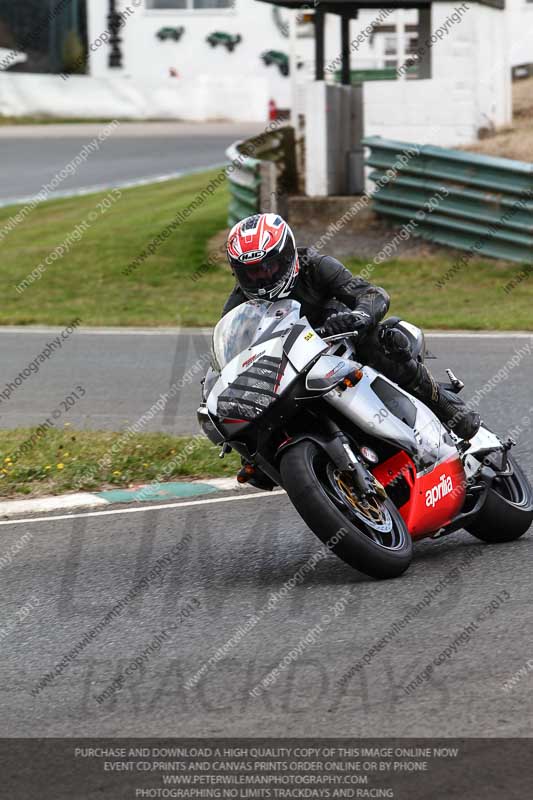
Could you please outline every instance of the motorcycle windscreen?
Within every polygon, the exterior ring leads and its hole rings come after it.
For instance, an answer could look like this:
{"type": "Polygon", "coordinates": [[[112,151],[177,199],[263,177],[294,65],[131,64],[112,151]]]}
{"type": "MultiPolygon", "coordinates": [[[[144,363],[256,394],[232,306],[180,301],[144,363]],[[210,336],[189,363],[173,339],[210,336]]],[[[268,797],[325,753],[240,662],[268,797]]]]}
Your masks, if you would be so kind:
{"type": "Polygon", "coordinates": [[[215,329],[213,347],[214,357],[224,372],[227,384],[218,395],[216,413],[219,418],[237,422],[251,421],[260,417],[279,396],[281,382],[286,387],[297,374],[287,363],[282,369],[283,341],[282,334],[295,325],[300,316],[300,304],[289,299],[272,303],[265,301],[250,301],[241,305],[224,317],[215,329]]]}
{"type": "Polygon", "coordinates": [[[260,338],[266,337],[271,330],[288,327],[293,322],[299,319],[300,313],[300,305],[297,301],[287,300],[274,302],[250,300],[234,308],[223,317],[216,326],[213,336],[212,354],[213,360],[213,367],[219,372],[237,356],[252,345],[260,338]]]}

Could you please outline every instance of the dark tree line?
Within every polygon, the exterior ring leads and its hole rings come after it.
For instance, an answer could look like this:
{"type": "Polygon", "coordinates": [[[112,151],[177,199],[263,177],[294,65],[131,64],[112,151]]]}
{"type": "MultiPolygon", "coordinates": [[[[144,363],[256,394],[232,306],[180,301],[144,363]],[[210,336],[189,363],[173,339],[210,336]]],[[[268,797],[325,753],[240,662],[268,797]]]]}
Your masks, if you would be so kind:
{"type": "Polygon", "coordinates": [[[28,54],[28,62],[12,68],[17,71],[36,71],[40,72],[59,71],[62,65],[62,51],[66,37],[73,30],[84,43],[86,36],[86,0],[21,0],[0,0],[0,47],[11,49],[19,49],[28,54]],[[73,14],[73,8],[77,10],[77,14],[73,14]]]}

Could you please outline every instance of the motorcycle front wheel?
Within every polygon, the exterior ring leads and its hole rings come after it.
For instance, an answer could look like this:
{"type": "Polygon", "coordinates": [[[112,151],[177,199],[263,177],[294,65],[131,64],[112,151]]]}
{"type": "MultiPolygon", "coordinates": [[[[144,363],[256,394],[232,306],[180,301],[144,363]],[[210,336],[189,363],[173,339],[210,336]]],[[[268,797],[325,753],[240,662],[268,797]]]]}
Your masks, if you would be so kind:
{"type": "Polygon", "coordinates": [[[304,440],[289,448],[282,457],[280,468],[284,487],[293,505],[312,531],[340,558],[352,567],[376,579],[388,579],[398,577],[406,571],[412,559],[412,540],[401,516],[391,500],[375,497],[366,502],[358,497],[349,477],[338,472],[325,451],[312,441],[304,440]]]}

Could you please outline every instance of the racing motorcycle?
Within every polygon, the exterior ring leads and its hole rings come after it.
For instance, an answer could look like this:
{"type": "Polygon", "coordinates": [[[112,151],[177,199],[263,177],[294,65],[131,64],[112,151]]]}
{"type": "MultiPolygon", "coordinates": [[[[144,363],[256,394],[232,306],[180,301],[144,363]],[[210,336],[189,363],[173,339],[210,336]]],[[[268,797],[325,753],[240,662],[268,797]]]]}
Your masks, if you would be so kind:
{"type": "MultiPolygon", "coordinates": [[[[401,576],[412,560],[413,540],[441,537],[463,528],[486,543],[509,542],[525,534],[533,520],[533,491],[525,474],[511,454],[512,439],[504,441],[483,425],[470,442],[458,439],[426,405],[375,370],[357,361],[357,333],[323,337],[300,314],[300,303],[289,299],[273,302],[248,300],[221,318],[213,334],[212,364],[203,383],[203,401],[198,411],[199,424],[212,443],[222,446],[221,457],[233,449],[283,489],[309,528],[345,562],[373,578],[383,579],[401,576]]],[[[414,357],[423,360],[426,354],[424,332],[406,321],[396,323],[410,341],[414,357]]],[[[447,369],[450,382],[444,387],[458,394],[465,385],[447,369]]]]}

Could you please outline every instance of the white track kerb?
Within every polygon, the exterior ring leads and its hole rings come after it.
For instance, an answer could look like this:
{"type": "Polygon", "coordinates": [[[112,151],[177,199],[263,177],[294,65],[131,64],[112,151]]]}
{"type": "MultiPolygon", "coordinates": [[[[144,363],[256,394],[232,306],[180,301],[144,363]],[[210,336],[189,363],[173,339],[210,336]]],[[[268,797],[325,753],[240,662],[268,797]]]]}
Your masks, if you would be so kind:
{"type": "Polygon", "coordinates": [[[186,500],[214,493],[236,491],[251,493],[251,487],[239,485],[234,477],[186,482],[162,484],[158,487],[161,491],[150,493],[150,484],[129,489],[96,493],[77,493],[20,500],[10,500],[0,501],[0,517],[4,522],[11,518],[18,518],[36,514],[60,511],[66,512],[81,509],[102,508],[121,503],[141,503],[182,498],[186,500]]]}

